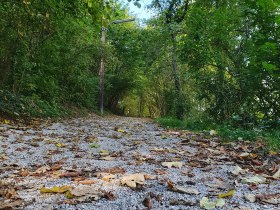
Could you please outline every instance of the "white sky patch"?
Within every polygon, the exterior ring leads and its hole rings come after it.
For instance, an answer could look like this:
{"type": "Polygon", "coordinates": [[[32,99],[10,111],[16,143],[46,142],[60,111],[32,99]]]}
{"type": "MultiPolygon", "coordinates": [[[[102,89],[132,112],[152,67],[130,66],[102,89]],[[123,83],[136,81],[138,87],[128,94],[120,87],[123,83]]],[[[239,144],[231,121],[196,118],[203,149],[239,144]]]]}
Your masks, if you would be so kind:
{"type": "Polygon", "coordinates": [[[141,0],[138,2],[142,5],[141,6],[139,9],[136,5],[135,7],[133,0],[130,1],[132,2],[128,2],[127,0],[123,0],[121,1],[124,5],[127,4],[128,4],[129,10],[133,17],[140,19],[148,19],[152,17],[153,16],[153,12],[151,10],[147,9],[147,6],[151,4],[152,0],[141,0]]]}

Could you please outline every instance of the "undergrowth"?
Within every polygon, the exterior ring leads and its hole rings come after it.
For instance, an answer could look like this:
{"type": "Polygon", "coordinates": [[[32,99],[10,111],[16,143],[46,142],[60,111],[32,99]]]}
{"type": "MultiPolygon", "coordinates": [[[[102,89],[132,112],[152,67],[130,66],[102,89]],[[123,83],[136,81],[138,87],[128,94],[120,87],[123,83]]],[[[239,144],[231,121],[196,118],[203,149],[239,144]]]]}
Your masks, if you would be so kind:
{"type": "Polygon", "coordinates": [[[228,124],[217,124],[208,122],[196,121],[180,120],[173,118],[160,118],[155,120],[164,127],[168,128],[197,131],[206,131],[215,130],[219,136],[223,138],[226,141],[249,140],[248,141],[264,140],[266,142],[268,149],[275,149],[280,150],[280,128],[271,129],[258,127],[253,127],[249,129],[246,129],[238,127],[234,127],[228,124]]]}
{"type": "Polygon", "coordinates": [[[88,111],[86,108],[80,107],[72,106],[68,104],[62,104],[55,102],[49,102],[41,99],[36,95],[25,97],[20,95],[14,94],[8,91],[0,91],[0,115],[5,116],[12,118],[30,118],[37,117],[42,118],[51,117],[53,118],[70,116],[75,115],[79,112],[80,115],[88,111]]]}

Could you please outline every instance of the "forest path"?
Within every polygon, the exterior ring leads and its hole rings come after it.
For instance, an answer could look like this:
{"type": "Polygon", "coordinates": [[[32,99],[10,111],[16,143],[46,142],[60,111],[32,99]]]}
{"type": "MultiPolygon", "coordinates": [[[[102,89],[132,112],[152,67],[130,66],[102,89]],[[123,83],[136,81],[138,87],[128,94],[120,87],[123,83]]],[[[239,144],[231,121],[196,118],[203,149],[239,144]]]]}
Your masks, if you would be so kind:
{"type": "Polygon", "coordinates": [[[0,124],[0,209],[7,207],[27,209],[90,209],[130,210],[135,209],[200,209],[200,205],[208,209],[222,206],[226,209],[277,209],[280,202],[280,187],[279,154],[264,155],[265,149],[261,143],[250,144],[249,142],[223,143],[218,137],[205,133],[166,130],[148,119],[120,117],[100,117],[92,115],[87,117],[52,123],[34,121],[31,126],[0,124]],[[223,198],[219,199],[218,194],[223,198]]]}

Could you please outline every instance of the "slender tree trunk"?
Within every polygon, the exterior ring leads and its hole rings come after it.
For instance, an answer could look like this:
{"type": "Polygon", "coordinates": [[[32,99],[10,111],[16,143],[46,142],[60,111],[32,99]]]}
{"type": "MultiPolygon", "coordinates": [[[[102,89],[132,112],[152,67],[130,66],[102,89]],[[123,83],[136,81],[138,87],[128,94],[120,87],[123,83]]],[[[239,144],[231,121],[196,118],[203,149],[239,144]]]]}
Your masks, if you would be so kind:
{"type": "Polygon", "coordinates": [[[173,33],[171,33],[172,43],[172,70],[174,82],[175,98],[174,97],[175,114],[178,119],[182,119],[184,115],[184,109],[182,101],[182,94],[181,87],[177,70],[177,48],[176,35],[173,33]]]}

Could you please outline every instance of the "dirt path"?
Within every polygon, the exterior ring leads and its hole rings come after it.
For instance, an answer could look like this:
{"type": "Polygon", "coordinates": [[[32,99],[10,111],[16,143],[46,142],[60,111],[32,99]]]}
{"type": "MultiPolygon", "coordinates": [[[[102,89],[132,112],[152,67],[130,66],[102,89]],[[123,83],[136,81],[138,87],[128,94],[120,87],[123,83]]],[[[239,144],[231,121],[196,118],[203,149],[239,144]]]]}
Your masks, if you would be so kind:
{"type": "Polygon", "coordinates": [[[178,132],[165,130],[149,120],[145,119],[117,117],[101,118],[93,115],[86,118],[65,121],[58,123],[34,123],[30,127],[0,124],[0,208],[9,207],[23,209],[91,209],[129,210],[136,209],[195,209],[206,208],[241,209],[245,210],[254,209],[279,209],[280,197],[280,187],[279,154],[270,151],[268,156],[261,143],[250,144],[245,142],[228,144],[220,142],[218,138],[207,133],[199,134],[183,131],[178,132]]]}

